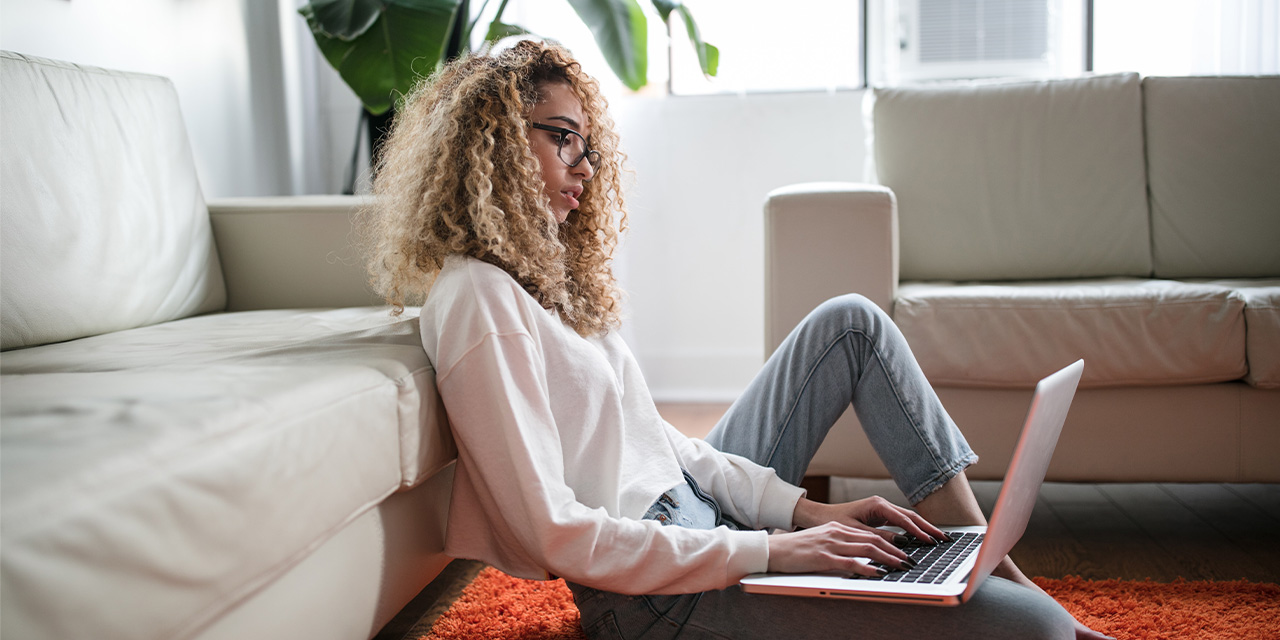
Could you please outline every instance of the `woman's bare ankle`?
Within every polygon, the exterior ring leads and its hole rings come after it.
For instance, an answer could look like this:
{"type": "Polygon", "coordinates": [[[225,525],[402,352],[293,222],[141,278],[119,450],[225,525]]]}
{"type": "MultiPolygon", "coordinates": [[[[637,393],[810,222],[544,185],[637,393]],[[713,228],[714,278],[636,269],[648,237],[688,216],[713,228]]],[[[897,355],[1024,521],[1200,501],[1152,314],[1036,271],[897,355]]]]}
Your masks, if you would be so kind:
{"type": "Polygon", "coordinates": [[[1044,591],[1038,586],[1017,567],[1010,557],[1005,556],[993,571],[993,575],[1042,591],[1044,591]]]}
{"type": "Polygon", "coordinates": [[[933,524],[948,526],[983,525],[988,524],[981,511],[964,472],[960,472],[943,485],[914,505],[914,509],[933,524]]]}

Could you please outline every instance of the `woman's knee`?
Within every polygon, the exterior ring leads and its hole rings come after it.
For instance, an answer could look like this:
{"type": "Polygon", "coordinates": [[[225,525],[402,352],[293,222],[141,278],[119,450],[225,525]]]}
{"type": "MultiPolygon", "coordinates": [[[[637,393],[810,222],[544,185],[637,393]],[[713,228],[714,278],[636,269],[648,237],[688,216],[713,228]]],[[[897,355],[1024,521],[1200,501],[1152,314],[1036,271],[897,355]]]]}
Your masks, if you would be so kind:
{"type": "Polygon", "coordinates": [[[962,606],[981,610],[980,616],[984,625],[991,625],[1000,630],[1000,634],[989,637],[1040,639],[1074,639],[1074,618],[1051,597],[1040,591],[996,577],[989,577],[971,600],[962,606]]]}
{"type": "Polygon", "coordinates": [[[809,322],[823,324],[833,323],[856,328],[871,327],[888,320],[887,314],[876,304],[864,296],[855,293],[851,293],[831,298],[816,307],[805,320],[809,322]]]}

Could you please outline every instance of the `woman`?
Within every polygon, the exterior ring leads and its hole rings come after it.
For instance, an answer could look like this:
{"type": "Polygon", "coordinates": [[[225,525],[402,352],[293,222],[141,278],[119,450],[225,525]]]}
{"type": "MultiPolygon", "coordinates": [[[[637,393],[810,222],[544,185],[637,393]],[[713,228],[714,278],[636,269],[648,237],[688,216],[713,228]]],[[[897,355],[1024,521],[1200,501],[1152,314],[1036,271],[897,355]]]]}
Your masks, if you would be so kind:
{"type": "Polygon", "coordinates": [[[619,301],[609,262],[624,220],[618,139],[597,86],[560,47],[527,41],[493,57],[470,57],[449,65],[409,97],[395,124],[375,180],[376,203],[365,215],[375,286],[398,310],[426,295],[420,318],[424,347],[432,362],[459,450],[445,552],[484,561],[518,577],[567,579],[589,637],[898,637],[908,632],[950,637],[1070,637],[1074,620],[1007,560],[968,604],[941,609],[746,594],[735,584],[748,573],[830,571],[871,575],[911,565],[880,525],[897,525],[921,541],[946,537],[932,522],[985,524],[962,471],[977,459],[939,403],[890,319],[859,295],[829,300],[801,323],[705,441],[687,439],[659,417],[632,354],[618,336],[619,301]],[[852,400],[880,456],[917,511],[898,508],[879,497],[833,506],[809,501],[796,486],[823,436],[852,400]]]}

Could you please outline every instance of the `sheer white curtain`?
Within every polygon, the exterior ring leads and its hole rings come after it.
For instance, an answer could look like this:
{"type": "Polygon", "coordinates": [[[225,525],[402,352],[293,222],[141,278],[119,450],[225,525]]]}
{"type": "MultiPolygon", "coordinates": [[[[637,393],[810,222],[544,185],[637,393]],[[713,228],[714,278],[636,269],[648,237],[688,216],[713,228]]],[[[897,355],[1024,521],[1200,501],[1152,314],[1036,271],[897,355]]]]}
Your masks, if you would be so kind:
{"type": "Polygon", "coordinates": [[[1244,0],[1212,2],[1201,0],[1201,3],[1217,9],[1216,24],[1218,36],[1216,51],[1210,50],[1204,57],[1204,69],[1198,69],[1197,73],[1238,74],[1280,74],[1280,0],[1244,0]]]}
{"type": "MultiPolygon", "coordinates": [[[[286,148],[288,193],[292,195],[341,193],[354,147],[356,133],[362,108],[359,101],[321,54],[305,21],[297,12],[304,0],[277,0],[274,9],[278,27],[276,36],[280,53],[281,89],[284,116],[280,124],[286,148]]],[[[358,165],[362,173],[367,172],[367,151],[363,151],[358,165]]]]}
{"type": "Polygon", "coordinates": [[[1280,73],[1280,0],[1094,0],[1094,71],[1099,72],[1136,71],[1146,75],[1248,75],[1280,73]]]}

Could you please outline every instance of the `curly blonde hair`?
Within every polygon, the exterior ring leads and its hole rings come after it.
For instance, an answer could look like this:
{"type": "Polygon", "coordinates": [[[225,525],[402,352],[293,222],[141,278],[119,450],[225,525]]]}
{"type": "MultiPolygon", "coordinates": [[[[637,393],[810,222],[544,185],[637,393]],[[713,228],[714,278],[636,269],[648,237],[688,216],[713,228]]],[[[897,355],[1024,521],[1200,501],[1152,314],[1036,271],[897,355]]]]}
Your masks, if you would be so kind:
{"type": "Polygon", "coordinates": [[[602,334],[619,325],[620,295],[611,270],[612,257],[626,218],[621,192],[619,141],[597,82],[585,74],[566,50],[554,44],[526,41],[492,56],[471,55],[452,62],[420,84],[403,103],[377,165],[373,204],[361,211],[358,221],[373,285],[399,315],[407,304],[421,304],[449,254],[470,255],[504,269],[545,308],[555,310],[561,319],[582,336],[602,334]],[[559,225],[552,214],[538,163],[529,146],[529,117],[545,85],[556,82],[567,84],[580,101],[592,131],[591,146],[601,154],[592,181],[585,183],[579,206],[559,225]]]}

